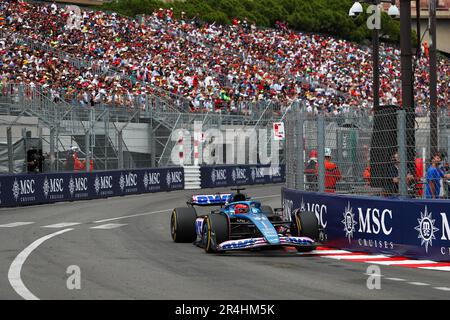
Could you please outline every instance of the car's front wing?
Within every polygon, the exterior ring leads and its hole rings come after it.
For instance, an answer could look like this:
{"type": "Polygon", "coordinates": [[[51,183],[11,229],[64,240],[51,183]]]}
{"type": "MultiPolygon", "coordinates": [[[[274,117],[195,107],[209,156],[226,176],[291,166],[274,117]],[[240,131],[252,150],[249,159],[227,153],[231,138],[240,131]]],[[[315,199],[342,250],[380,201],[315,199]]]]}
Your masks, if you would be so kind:
{"type": "Polygon", "coordinates": [[[264,237],[256,238],[252,238],[236,240],[231,240],[223,242],[217,245],[216,249],[217,251],[238,250],[249,249],[263,247],[269,247],[292,246],[296,247],[307,246],[311,246],[316,243],[311,238],[305,237],[281,236],[280,235],[278,244],[270,244],[264,237]]]}

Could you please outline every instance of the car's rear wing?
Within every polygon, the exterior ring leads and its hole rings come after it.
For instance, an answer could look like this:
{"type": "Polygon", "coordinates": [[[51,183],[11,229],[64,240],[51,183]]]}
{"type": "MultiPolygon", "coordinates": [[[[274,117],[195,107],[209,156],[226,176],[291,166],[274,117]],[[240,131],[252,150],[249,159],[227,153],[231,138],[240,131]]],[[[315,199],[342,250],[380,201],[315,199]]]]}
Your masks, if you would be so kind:
{"type": "Polygon", "coordinates": [[[230,193],[226,193],[228,194],[220,194],[198,195],[193,195],[189,201],[187,203],[188,205],[197,206],[219,206],[224,205],[229,202],[230,202],[232,198],[232,194],[230,193]]]}

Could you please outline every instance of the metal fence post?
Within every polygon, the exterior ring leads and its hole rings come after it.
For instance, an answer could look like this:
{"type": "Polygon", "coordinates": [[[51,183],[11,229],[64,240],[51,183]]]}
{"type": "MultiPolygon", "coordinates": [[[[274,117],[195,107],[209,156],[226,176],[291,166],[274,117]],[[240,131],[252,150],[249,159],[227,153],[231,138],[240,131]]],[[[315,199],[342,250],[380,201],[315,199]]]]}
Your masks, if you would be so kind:
{"type": "Polygon", "coordinates": [[[150,153],[151,165],[152,168],[156,167],[155,158],[156,160],[155,151],[156,147],[153,126],[153,111],[151,107],[149,107],[149,103],[148,96],[146,93],[145,97],[145,101],[147,114],[149,114],[150,115],[149,132],[150,153]]]}
{"type": "Polygon", "coordinates": [[[23,109],[25,108],[24,103],[24,88],[22,82],[19,86],[19,103],[21,108],[23,109]]]}
{"type": "Polygon", "coordinates": [[[304,182],[304,163],[305,165],[304,156],[304,119],[302,109],[300,109],[295,111],[296,119],[295,118],[296,130],[296,141],[297,141],[295,153],[297,161],[296,184],[296,189],[303,191],[305,189],[304,182]]]}
{"type": "Polygon", "coordinates": [[[317,120],[317,126],[318,158],[318,192],[325,192],[325,163],[324,165],[325,159],[324,155],[325,143],[325,123],[323,114],[319,114],[317,120]]]}
{"type": "Polygon", "coordinates": [[[90,127],[85,133],[85,155],[86,167],[85,169],[88,173],[90,170],[90,148],[91,136],[90,127]]]}
{"type": "Polygon", "coordinates": [[[111,110],[107,109],[106,114],[103,119],[104,119],[104,126],[105,136],[104,155],[104,169],[107,170],[108,170],[108,143],[111,141],[109,131],[109,127],[110,111],[111,110]]]}
{"type": "Polygon", "coordinates": [[[118,161],[119,169],[123,169],[124,164],[123,159],[123,133],[121,129],[119,132],[118,130],[118,161]]]}
{"type": "Polygon", "coordinates": [[[407,183],[407,159],[406,136],[406,112],[403,110],[399,110],[397,115],[398,125],[398,146],[399,162],[400,160],[399,167],[399,194],[402,196],[408,196],[407,183]]]}
{"type": "Polygon", "coordinates": [[[55,170],[55,133],[56,127],[51,126],[53,127],[50,128],[50,139],[49,143],[50,143],[49,149],[50,147],[50,155],[49,159],[50,163],[49,164],[50,172],[54,172],[55,170]]]}
{"type": "MultiPolygon", "coordinates": [[[[59,131],[57,126],[56,128],[55,140],[56,142],[56,148],[57,152],[55,158],[55,167],[56,171],[59,171],[59,147],[58,143],[59,139],[59,131]]],[[[63,151],[65,151],[64,149],[63,151]]]]}
{"type": "Polygon", "coordinates": [[[14,165],[13,161],[14,161],[13,147],[12,140],[12,136],[11,127],[8,127],[6,131],[7,135],[8,153],[8,165],[9,173],[14,173],[14,165]]]}

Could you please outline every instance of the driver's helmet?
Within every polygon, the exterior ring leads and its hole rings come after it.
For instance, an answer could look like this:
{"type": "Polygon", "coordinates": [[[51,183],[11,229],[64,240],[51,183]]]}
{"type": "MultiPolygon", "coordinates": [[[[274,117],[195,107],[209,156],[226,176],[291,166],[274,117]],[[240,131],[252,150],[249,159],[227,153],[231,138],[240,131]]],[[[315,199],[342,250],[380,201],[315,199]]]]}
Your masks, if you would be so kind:
{"type": "Polygon", "coordinates": [[[249,206],[246,204],[236,204],[234,208],[234,212],[237,214],[248,213],[249,209],[249,206]]]}

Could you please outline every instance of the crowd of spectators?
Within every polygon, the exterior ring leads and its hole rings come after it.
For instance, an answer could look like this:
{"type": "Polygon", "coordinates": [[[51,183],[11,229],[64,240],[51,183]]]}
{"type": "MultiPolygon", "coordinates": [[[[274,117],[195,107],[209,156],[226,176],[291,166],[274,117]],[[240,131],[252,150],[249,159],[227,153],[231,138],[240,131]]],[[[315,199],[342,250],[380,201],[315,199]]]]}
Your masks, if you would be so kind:
{"type": "MultiPolygon", "coordinates": [[[[100,103],[124,105],[134,97],[144,93],[169,96],[184,102],[191,111],[240,112],[248,113],[252,104],[269,101],[280,107],[280,113],[294,101],[302,100],[310,113],[327,112],[336,114],[355,109],[370,109],[372,105],[372,67],[371,48],[328,36],[293,32],[282,22],[274,29],[260,29],[245,19],[241,21],[235,19],[232,25],[226,26],[216,24],[200,23],[198,19],[174,18],[173,11],[160,9],[149,16],[132,19],[113,13],[82,10],[79,17],[75,10],[53,4],[32,4],[15,0],[7,0],[0,3],[0,27],[13,35],[1,38],[0,73],[2,83],[21,82],[50,89],[55,98],[86,105],[100,103]],[[35,49],[15,39],[20,36],[65,52],[74,58],[89,62],[89,66],[100,66],[109,72],[98,72],[90,67],[75,67],[69,59],[60,60],[52,51],[35,49]]],[[[380,51],[380,96],[381,104],[401,104],[400,53],[398,48],[382,45],[380,51]]],[[[416,111],[424,114],[429,103],[429,58],[425,51],[416,61],[415,77],[416,111]]],[[[448,59],[438,59],[438,106],[448,108],[450,64],[448,59]]]]}

